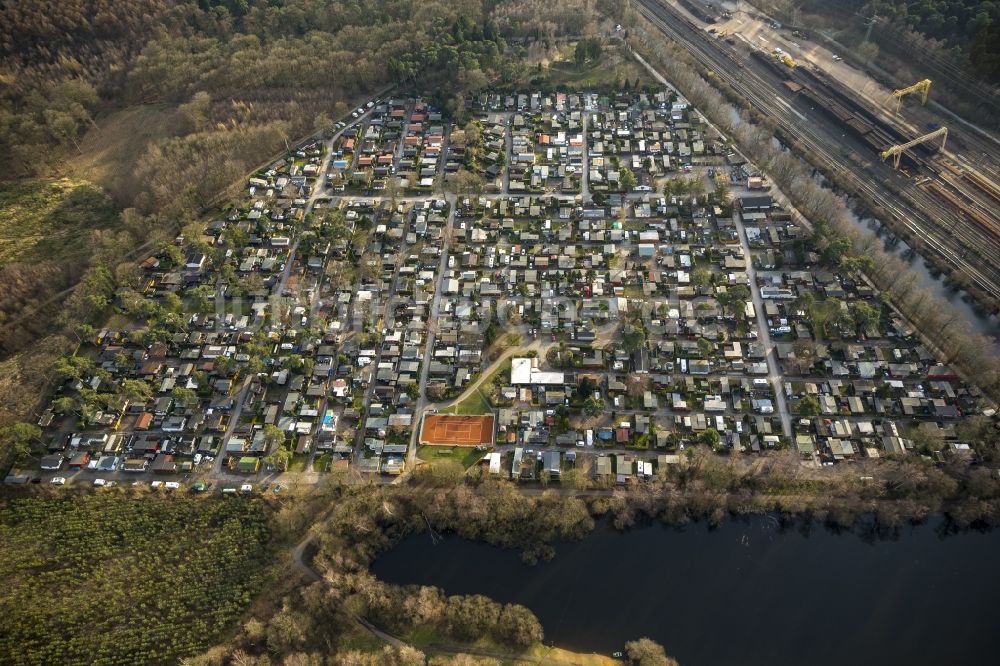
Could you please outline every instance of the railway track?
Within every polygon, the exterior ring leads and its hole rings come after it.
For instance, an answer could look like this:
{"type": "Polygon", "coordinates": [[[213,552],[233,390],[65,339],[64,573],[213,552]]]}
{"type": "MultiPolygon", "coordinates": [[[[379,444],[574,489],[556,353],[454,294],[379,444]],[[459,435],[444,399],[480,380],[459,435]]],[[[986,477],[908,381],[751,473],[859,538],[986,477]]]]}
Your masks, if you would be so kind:
{"type": "MultiPolygon", "coordinates": [[[[957,214],[944,197],[925,191],[908,180],[896,182],[910,201],[905,202],[887,192],[879,183],[879,179],[903,179],[889,167],[873,162],[871,174],[858,174],[858,167],[853,161],[831,149],[842,143],[840,138],[824,132],[821,123],[813,122],[784,99],[785,91],[792,91],[781,82],[768,81],[756,71],[746,56],[692,24],[672,9],[654,0],[636,0],[635,6],[642,15],[667,36],[684,46],[712,69],[714,75],[731,87],[761,112],[778,120],[786,130],[829,169],[849,181],[850,185],[892,216],[895,223],[921,239],[952,267],[963,272],[977,287],[996,298],[1000,295],[1000,249],[992,235],[957,214]],[[969,261],[969,254],[979,261],[969,261]]],[[[861,157],[872,159],[870,154],[861,157]]]]}

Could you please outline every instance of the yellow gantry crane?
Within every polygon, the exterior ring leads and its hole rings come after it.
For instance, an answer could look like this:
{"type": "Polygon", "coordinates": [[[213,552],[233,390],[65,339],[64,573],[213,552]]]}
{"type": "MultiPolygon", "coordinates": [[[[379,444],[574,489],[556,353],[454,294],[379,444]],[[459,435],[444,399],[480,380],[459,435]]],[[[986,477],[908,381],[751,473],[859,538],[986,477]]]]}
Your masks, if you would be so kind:
{"type": "Polygon", "coordinates": [[[894,99],[896,104],[895,112],[898,113],[901,105],[902,98],[906,95],[919,92],[921,95],[921,103],[926,104],[929,94],[929,92],[932,81],[927,78],[908,87],[899,89],[893,91],[888,100],[891,103],[894,99]]]}
{"type": "Polygon", "coordinates": [[[948,131],[946,127],[942,127],[934,131],[919,137],[906,143],[892,146],[880,153],[882,159],[885,160],[892,155],[894,168],[898,169],[901,157],[904,152],[910,148],[935,139],[941,136],[941,150],[945,149],[948,131]]]}

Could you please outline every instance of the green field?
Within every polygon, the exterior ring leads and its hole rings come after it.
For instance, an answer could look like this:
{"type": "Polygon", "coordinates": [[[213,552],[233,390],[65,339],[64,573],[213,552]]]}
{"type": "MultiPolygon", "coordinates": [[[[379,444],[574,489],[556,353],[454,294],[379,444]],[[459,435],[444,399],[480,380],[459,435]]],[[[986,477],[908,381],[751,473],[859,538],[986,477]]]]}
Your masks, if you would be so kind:
{"type": "Polygon", "coordinates": [[[485,456],[486,451],[478,451],[473,447],[455,447],[451,448],[434,446],[422,446],[417,448],[417,457],[424,462],[433,466],[451,463],[457,463],[464,469],[470,468],[485,456]]]}
{"type": "Polygon", "coordinates": [[[83,255],[89,246],[84,240],[92,230],[112,227],[117,221],[117,211],[112,201],[98,188],[87,182],[65,179],[22,181],[0,185],[0,268],[10,263],[72,258],[83,255]]]}
{"type": "MultiPolygon", "coordinates": [[[[472,391],[469,396],[452,406],[441,410],[442,414],[469,415],[479,415],[491,413],[494,407],[493,402],[490,397],[499,385],[510,376],[511,360],[509,356],[493,370],[479,385],[476,390],[472,391]]],[[[495,396],[500,395],[496,392],[495,396]]]]}
{"type": "Polygon", "coordinates": [[[236,499],[195,498],[183,495],[130,497],[109,492],[91,495],[19,498],[0,503],[0,581],[6,590],[0,601],[0,661],[5,664],[127,664],[176,663],[181,657],[207,649],[249,608],[252,599],[264,588],[269,535],[265,505],[236,499]]]}
{"type": "Polygon", "coordinates": [[[481,388],[476,388],[470,395],[460,402],[448,408],[440,411],[444,414],[467,415],[480,415],[490,413],[492,408],[488,401],[481,388]]]}
{"type": "Polygon", "coordinates": [[[632,58],[623,53],[619,46],[612,44],[606,44],[600,61],[579,68],[573,60],[573,49],[568,47],[564,49],[560,59],[552,62],[543,70],[548,84],[554,87],[585,90],[619,86],[627,80],[632,85],[637,79],[641,85],[656,83],[647,71],[632,58]]]}

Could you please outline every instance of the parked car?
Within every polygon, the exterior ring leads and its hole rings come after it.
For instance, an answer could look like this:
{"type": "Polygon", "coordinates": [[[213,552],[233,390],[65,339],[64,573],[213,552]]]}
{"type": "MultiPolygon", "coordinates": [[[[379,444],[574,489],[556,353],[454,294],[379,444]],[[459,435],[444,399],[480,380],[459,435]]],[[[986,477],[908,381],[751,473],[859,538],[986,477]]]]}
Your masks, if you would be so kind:
{"type": "Polygon", "coordinates": [[[66,478],[62,477],[54,477],[50,480],[50,484],[54,485],[61,486],[66,484],[66,478]]]}

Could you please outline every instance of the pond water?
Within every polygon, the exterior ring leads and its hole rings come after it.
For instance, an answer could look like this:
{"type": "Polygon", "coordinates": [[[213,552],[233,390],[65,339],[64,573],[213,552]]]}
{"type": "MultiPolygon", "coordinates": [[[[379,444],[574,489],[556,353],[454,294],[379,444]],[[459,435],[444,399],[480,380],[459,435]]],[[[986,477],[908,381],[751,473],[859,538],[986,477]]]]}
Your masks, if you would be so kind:
{"type": "MultiPolygon", "coordinates": [[[[973,300],[968,293],[952,286],[945,282],[944,277],[927,263],[923,256],[911,250],[905,241],[895,242],[892,236],[886,234],[878,221],[868,218],[861,220],[852,215],[852,220],[856,227],[866,232],[881,235],[883,242],[883,248],[890,254],[896,255],[908,263],[910,269],[918,278],[918,285],[929,290],[933,295],[946,301],[969,323],[971,331],[1000,340],[1000,320],[994,315],[988,315],[974,307],[973,300]]],[[[997,354],[1000,350],[994,342],[993,352],[997,354]]]]}
{"type": "MultiPolygon", "coordinates": [[[[932,267],[923,256],[911,249],[905,241],[899,240],[884,227],[879,221],[872,218],[859,216],[856,211],[856,202],[851,196],[839,195],[847,207],[849,221],[855,228],[863,233],[876,235],[881,239],[883,248],[887,253],[894,255],[907,262],[910,270],[917,278],[917,285],[928,290],[931,294],[949,303],[969,325],[972,332],[994,338],[994,343],[990,351],[994,354],[1000,353],[1000,347],[997,343],[1000,339],[1000,319],[995,315],[987,314],[974,306],[974,299],[965,291],[948,284],[941,273],[932,267]]],[[[813,171],[813,178],[822,185],[829,186],[826,180],[820,173],[813,171]]]]}
{"type": "Polygon", "coordinates": [[[498,601],[521,603],[535,612],[545,629],[546,641],[578,651],[609,654],[622,648],[625,642],[645,635],[659,642],[684,666],[735,664],[743,665],[946,664],[997,663],[1000,635],[996,628],[996,604],[1000,596],[1000,532],[948,534],[942,520],[901,528],[887,538],[870,528],[838,533],[819,525],[783,526],[771,515],[728,520],[714,529],[701,522],[677,529],[658,525],[620,533],[601,523],[585,540],[558,545],[555,560],[532,567],[524,565],[516,552],[449,536],[435,545],[427,533],[411,537],[377,559],[372,569],[378,577],[390,583],[434,585],[451,594],[484,594],[498,601]]]}

